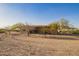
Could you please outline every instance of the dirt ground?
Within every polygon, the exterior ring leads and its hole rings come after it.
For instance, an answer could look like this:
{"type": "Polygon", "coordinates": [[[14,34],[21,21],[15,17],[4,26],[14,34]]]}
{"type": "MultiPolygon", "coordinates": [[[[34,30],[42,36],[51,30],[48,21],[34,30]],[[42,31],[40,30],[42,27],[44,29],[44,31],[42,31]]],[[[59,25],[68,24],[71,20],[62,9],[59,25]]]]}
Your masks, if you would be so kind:
{"type": "MultiPolygon", "coordinates": [[[[14,35],[16,36],[8,37],[7,37],[3,39],[0,38],[0,56],[74,56],[72,55],[77,56],[78,55],[79,57],[79,40],[74,40],[70,39],[69,41],[69,39],[65,40],[67,39],[63,39],[51,38],[52,39],[48,38],[36,37],[31,37],[33,36],[28,37],[21,35],[14,35]]],[[[1,35],[0,37],[2,37],[1,35]]]]}

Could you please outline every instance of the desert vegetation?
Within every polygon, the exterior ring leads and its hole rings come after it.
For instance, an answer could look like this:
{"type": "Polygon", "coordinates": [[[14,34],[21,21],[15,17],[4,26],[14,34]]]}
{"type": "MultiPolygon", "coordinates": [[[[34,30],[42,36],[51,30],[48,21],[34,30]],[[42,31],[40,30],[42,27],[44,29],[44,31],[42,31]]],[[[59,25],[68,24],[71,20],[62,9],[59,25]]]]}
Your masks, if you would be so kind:
{"type": "MultiPolygon", "coordinates": [[[[79,34],[79,33],[78,33],[79,29],[74,27],[73,25],[72,27],[72,23],[71,25],[69,21],[64,19],[64,18],[60,19],[59,21],[53,22],[49,24],[44,26],[44,25],[37,26],[33,26],[32,25],[33,29],[30,30],[31,33],[44,34],[53,34],[51,35],[55,34],[57,35],[60,34],[67,34],[65,35],[69,34],[79,34]]],[[[30,27],[31,27],[31,26],[30,26],[30,27]]]]}
{"type": "Polygon", "coordinates": [[[18,23],[8,27],[2,28],[0,30],[0,55],[2,56],[6,55],[5,56],[29,56],[35,55],[36,57],[37,55],[46,56],[61,55],[79,55],[79,47],[78,49],[79,43],[79,29],[77,28],[76,28],[70,24],[68,20],[65,20],[63,17],[61,20],[51,23],[47,25],[42,25],[38,26],[30,25],[26,23],[25,24],[23,23],[18,23]]]}
{"type": "Polygon", "coordinates": [[[53,34],[51,35],[56,34],[56,35],[61,34],[79,34],[79,29],[74,27],[74,26],[71,25],[73,24],[69,24],[71,23],[67,20],[63,18],[58,21],[54,22],[53,22],[47,25],[30,25],[26,23],[25,24],[23,23],[17,23],[11,26],[7,27],[3,28],[5,29],[0,29],[0,33],[5,33],[6,31],[11,32],[13,31],[27,34],[28,32],[28,36],[30,34],[53,34]]]}

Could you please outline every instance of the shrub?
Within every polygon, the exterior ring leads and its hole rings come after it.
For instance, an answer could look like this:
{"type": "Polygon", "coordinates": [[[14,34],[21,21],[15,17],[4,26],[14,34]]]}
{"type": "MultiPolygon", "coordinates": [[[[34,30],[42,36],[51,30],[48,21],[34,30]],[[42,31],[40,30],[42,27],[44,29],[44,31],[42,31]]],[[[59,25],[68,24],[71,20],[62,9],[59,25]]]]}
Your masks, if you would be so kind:
{"type": "Polygon", "coordinates": [[[5,33],[5,30],[4,29],[0,29],[0,33],[5,33]]]}
{"type": "Polygon", "coordinates": [[[73,34],[79,34],[79,30],[76,30],[71,33],[73,34]]]}

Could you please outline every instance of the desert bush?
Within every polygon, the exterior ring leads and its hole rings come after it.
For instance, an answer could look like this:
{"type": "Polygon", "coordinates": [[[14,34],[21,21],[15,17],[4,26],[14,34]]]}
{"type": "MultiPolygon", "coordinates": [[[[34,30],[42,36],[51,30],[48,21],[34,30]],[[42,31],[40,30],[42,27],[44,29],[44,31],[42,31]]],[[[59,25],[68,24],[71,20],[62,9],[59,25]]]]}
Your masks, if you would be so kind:
{"type": "Polygon", "coordinates": [[[12,31],[16,31],[21,33],[23,34],[26,33],[24,34],[29,34],[29,29],[30,31],[29,26],[29,25],[22,23],[17,23],[13,25],[12,24],[11,29],[12,31]]]}
{"type": "Polygon", "coordinates": [[[0,33],[5,33],[5,30],[4,29],[0,29],[0,33]]]}
{"type": "Polygon", "coordinates": [[[75,30],[71,32],[73,33],[71,34],[79,34],[79,30],[75,30]]]}
{"type": "Polygon", "coordinates": [[[60,34],[72,34],[72,31],[68,30],[61,30],[60,34]]]}
{"type": "Polygon", "coordinates": [[[43,34],[47,34],[48,32],[48,28],[46,27],[42,27],[39,32],[41,32],[43,34]]]}

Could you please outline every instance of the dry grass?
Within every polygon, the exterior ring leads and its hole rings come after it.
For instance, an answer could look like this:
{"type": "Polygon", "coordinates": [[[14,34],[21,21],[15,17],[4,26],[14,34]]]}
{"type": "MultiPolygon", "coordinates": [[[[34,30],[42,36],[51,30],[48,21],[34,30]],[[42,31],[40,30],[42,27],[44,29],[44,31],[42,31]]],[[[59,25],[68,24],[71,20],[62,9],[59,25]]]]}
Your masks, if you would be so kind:
{"type": "Polygon", "coordinates": [[[79,40],[70,40],[66,39],[68,40],[64,39],[66,40],[63,39],[63,40],[55,38],[53,39],[52,37],[51,39],[49,38],[35,37],[30,36],[32,37],[26,37],[22,35],[17,35],[12,37],[7,37],[4,39],[0,41],[0,55],[3,56],[29,56],[27,55],[31,56],[29,55],[34,56],[32,55],[37,56],[55,56],[53,55],[57,56],[61,56],[61,55],[63,56],[66,55],[64,56],[68,55],[66,56],[73,55],[71,56],[75,55],[79,55],[79,40]]]}

